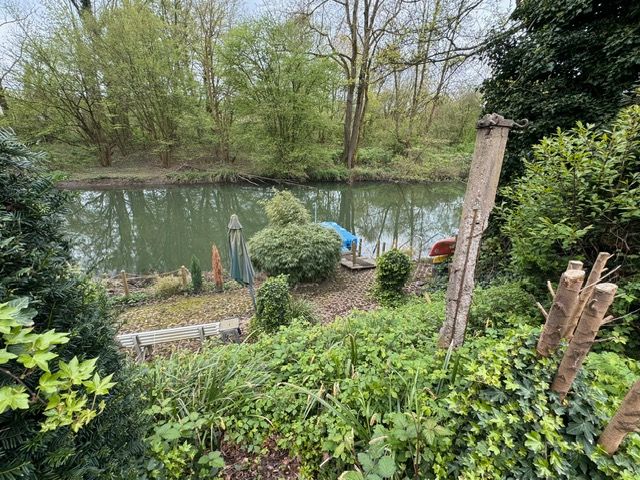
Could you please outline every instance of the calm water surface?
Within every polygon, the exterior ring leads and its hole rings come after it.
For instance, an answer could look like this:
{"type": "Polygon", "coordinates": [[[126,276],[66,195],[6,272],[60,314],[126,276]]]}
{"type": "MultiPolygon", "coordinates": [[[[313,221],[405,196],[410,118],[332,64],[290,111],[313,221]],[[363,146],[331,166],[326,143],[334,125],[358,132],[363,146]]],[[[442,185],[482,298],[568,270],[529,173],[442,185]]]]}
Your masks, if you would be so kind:
{"type": "MultiPolygon", "coordinates": [[[[169,271],[190,263],[193,254],[199,257],[204,269],[209,270],[211,244],[216,243],[226,264],[228,260],[226,243],[228,218],[234,213],[238,214],[247,239],[266,225],[267,221],[261,202],[270,198],[274,190],[270,187],[218,185],[206,186],[80,191],[68,220],[75,257],[86,270],[98,273],[114,273],[123,269],[129,272],[169,271]]],[[[372,255],[377,240],[388,245],[397,237],[399,246],[412,247],[416,252],[422,244],[423,256],[434,240],[451,235],[457,231],[464,186],[459,183],[437,183],[428,185],[362,184],[355,185],[328,184],[288,187],[307,207],[316,221],[334,221],[363,238],[363,255],[372,255]]],[[[295,239],[291,238],[291,247],[295,249],[295,239]]]]}

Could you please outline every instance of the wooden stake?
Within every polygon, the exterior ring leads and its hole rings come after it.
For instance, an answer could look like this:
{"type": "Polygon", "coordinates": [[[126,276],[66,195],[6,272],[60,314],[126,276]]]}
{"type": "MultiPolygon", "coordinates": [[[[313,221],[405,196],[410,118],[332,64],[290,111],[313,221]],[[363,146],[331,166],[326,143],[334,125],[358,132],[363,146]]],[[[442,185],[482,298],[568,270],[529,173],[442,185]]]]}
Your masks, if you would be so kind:
{"type": "Polygon", "coordinates": [[[123,282],[124,292],[125,296],[129,296],[129,289],[127,275],[125,270],[121,270],[122,284],[123,282]]]}
{"type": "Polygon", "coordinates": [[[611,257],[610,253],[601,252],[596,259],[587,279],[586,284],[579,294],[579,298],[578,302],[567,321],[566,328],[563,332],[562,336],[569,340],[573,337],[578,321],[587,302],[592,295],[595,288],[601,277],[603,271],[607,262],[611,257]]]}
{"type": "Polygon", "coordinates": [[[439,344],[441,348],[457,347],[463,344],[474,285],[474,275],[482,234],[486,228],[490,213],[493,208],[509,130],[516,124],[511,120],[506,120],[500,115],[492,114],[484,117],[478,122],[475,149],[468,180],[453,261],[451,267],[447,292],[446,319],[440,331],[439,344]]]}
{"type": "Polygon", "coordinates": [[[355,241],[352,241],[351,246],[352,260],[352,264],[355,268],[356,265],[357,251],[357,246],[355,241]]]}
{"type": "Polygon", "coordinates": [[[223,292],[223,272],[222,268],[221,259],[217,247],[213,243],[211,256],[212,258],[212,274],[217,292],[223,292]]]}
{"type": "Polygon", "coordinates": [[[386,250],[386,242],[383,242],[382,245],[382,254],[384,254],[386,250]]]}
{"type": "Polygon", "coordinates": [[[619,408],[599,438],[598,443],[609,455],[614,455],[627,434],[636,431],[640,428],[640,380],[635,382],[625,397],[619,408]]]}
{"type": "Polygon", "coordinates": [[[359,239],[358,244],[358,257],[361,257],[362,255],[362,241],[363,240],[359,239]]]}
{"type": "Polygon", "coordinates": [[[565,398],[594,341],[601,326],[604,322],[605,314],[613,301],[617,288],[616,284],[604,283],[596,287],[580,319],[574,336],[566,350],[553,382],[551,389],[560,395],[561,400],[565,398]]]}
{"type": "Polygon", "coordinates": [[[583,268],[583,262],[575,260],[571,260],[568,262],[567,271],[572,270],[582,270],[583,268]]]}
{"type": "Polygon", "coordinates": [[[380,242],[379,239],[376,243],[375,252],[375,257],[378,258],[380,254],[380,242]]]}
{"type": "Polygon", "coordinates": [[[418,264],[421,260],[422,251],[423,247],[423,239],[421,238],[419,243],[419,247],[417,260],[418,264]]]}
{"type": "Polygon", "coordinates": [[[562,275],[550,310],[539,339],[537,347],[537,351],[541,356],[546,357],[552,354],[558,347],[562,338],[562,332],[566,329],[566,324],[575,306],[578,302],[579,291],[582,286],[585,274],[583,270],[567,270],[562,275]]]}
{"type": "Polygon", "coordinates": [[[185,289],[187,288],[187,270],[185,266],[183,264],[180,268],[180,269],[182,288],[185,289]]]}

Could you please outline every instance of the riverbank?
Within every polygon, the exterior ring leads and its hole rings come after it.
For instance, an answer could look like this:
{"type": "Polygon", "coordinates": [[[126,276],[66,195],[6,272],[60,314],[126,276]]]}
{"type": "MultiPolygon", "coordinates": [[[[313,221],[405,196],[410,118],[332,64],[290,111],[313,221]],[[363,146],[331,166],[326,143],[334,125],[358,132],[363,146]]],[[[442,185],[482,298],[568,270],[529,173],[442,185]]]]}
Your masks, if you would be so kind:
{"type": "Polygon", "coordinates": [[[153,155],[141,153],[115,157],[110,167],[99,167],[90,153],[83,149],[57,145],[47,145],[44,149],[48,155],[47,168],[59,176],[58,186],[67,189],[102,189],[132,187],[147,187],[173,185],[199,185],[221,183],[265,184],[270,183],[351,182],[373,182],[422,183],[438,181],[464,180],[467,176],[472,152],[469,148],[442,146],[434,146],[410,158],[390,155],[384,159],[372,156],[365,150],[358,166],[349,171],[345,166],[332,163],[310,167],[301,175],[284,175],[266,170],[257,162],[246,159],[237,159],[229,163],[220,163],[196,150],[177,151],[171,168],[163,168],[153,155]]]}

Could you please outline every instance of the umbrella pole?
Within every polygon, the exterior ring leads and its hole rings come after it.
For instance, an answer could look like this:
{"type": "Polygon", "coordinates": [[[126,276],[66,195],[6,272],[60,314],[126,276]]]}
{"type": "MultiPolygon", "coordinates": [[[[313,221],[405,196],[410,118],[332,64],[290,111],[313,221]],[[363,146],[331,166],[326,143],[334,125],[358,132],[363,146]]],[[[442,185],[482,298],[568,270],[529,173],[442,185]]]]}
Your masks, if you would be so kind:
{"type": "Polygon", "coordinates": [[[257,308],[256,301],[255,292],[253,286],[253,284],[249,284],[248,287],[251,298],[253,303],[254,311],[257,312],[257,308]]]}

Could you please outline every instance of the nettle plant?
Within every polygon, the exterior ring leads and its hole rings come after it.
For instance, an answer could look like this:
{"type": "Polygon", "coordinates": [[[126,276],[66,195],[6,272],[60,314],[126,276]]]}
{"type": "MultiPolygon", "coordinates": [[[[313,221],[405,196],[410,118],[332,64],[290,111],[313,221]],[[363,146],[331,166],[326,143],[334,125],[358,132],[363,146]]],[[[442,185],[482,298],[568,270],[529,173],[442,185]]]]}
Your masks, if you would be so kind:
{"type": "Polygon", "coordinates": [[[98,401],[98,397],[108,394],[110,389],[116,384],[111,381],[112,375],[101,378],[95,370],[96,358],[82,361],[74,356],[68,363],[58,359],[58,354],[54,352],[56,346],[69,342],[69,334],[52,330],[41,333],[34,332],[33,321],[37,311],[28,308],[28,299],[24,297],[0,304],[0,371],[3,375],[0,386],[0,414],[10,410],[30,410],[41,412],[45,418],[40,425],[41,431],[51,431],[63,426],[69,426],[75,433],[105,409],[105,401],[98,401]],[[39,377],[35,388],[29,387],[25,379],[39,377]]]}

